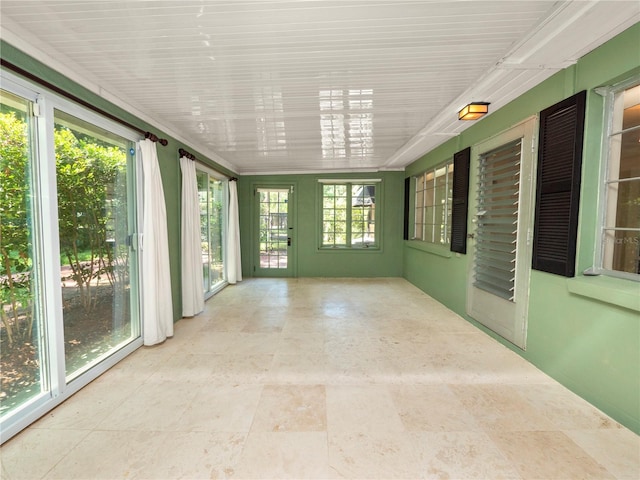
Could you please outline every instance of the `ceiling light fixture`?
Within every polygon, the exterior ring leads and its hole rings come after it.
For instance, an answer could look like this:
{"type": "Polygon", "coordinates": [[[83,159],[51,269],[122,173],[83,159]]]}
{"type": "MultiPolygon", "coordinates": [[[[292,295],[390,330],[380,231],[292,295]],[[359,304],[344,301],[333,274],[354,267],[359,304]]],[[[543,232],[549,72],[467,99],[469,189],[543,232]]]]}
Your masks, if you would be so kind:
{"type": "Polygon", "coordinates": [[[468,104],[464,107],[458,112],[458,116],[459,120],[476,120],[488,113],[488,105],[491,103],[483,102],[473,102],[468,104]]]}

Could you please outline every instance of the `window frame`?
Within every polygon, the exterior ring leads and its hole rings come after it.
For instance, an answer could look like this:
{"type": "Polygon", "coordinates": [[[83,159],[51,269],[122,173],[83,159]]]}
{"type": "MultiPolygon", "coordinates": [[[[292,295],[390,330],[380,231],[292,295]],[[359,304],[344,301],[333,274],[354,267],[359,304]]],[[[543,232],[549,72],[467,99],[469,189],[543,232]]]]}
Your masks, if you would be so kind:
{"type": "MultiPolygon", "coordinates": [[[[450,247],[451,243],[451,229],[453,221],[452,215],[453,209],[453,194],[454,168],[454,157],[451,157],[446,160],[430,168],[412,176],[412,182],[413,188],[411,193],[413,197],[412,214],[412,234],[409,239],[422,244],[446,247],[450,247]],[[424,220],[424,214],[427,208],[426,201],[426,195],[423,196],[422,208],[423,214],[423,220],[422,224],[423,228],[422,237],[416,235],[417,224],[416,220],[418,208],[417,204],[418,200],[418,182],[420,177],[426,177],[429,173],[433,173],[433,189],[435,195],[436,187],[437,171],[443,168],[447,169],[444,175],[445,183],[446,201],[444,205],[444,215],[445,221],[444,226],[446,242],[437,242],[426,239],[426,230],[427,224],[424,220]]],[[[431,238],[434,238],[435,232],[435,222],[432,226],[431,238]]],[[[430,189],[425,188],[425,192],[430,189]]],[[[435,205],[431,206],[435,209],[435,205]]]]}
{"type": "Polygon", "coordinates": [[[620,82],[608,86],[595,89],[595,92],[604,97],[604,126],[602,136],[602,146],[598,188],[599,205],[596,228],[594,267],[587,270],[587,274],[601,275],[640,282],[640,274],[631,273],[605,268],[605,247],[607,227],[607,214],[609,198],[607,192],[610,181],[610,171],[612,160],[611,155],[612,151],[611,141],[614,136],[623,134],[624,130],[614,131],[615,105],[617,97],[625,91],[636,86],[640,86],[640,74],[636,74],[620,82]]]}
{"type": "MultiPolygon", "coordinates": [[[[337,251],[380,251],[382,248],[381,236],[382,220],[382,187],[383,181],[379,178],[368,178],[366,179],[318,179],[318,183],[319,211],[318,216],[319,220],[317,223],[319,229],[318,236],[318,250],[334,252],[337,251]],[[346,245],[334,245],[324,244],[324,186],[345,186],[348,192],[352,192],[352,186],[367,186],[370,185],[375,186],[374,235],[374,243],[353,244],[351,226],[353,205],[351,201],[347,202],[346,233],[346,245]]],[[[346,197],[353,200],[353,195],[351,194],[346,197]]]]}

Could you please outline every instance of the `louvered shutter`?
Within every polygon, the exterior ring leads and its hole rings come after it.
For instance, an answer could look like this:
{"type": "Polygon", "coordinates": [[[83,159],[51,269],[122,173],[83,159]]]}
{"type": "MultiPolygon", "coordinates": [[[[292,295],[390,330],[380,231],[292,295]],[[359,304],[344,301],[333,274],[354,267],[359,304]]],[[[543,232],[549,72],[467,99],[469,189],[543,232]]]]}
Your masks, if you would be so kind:
{"type": "Polygon", "coordinates": [[[404,201],[404,222],[403,239],[408,241],[409,237],[409,225],[410,203],[410,193],[411,177],[405,178],[404,201]]]}
{"type": "Polygon", "coordinates": [[[475,259],[474,286],[510,301],[514,301],[517,243],[519,193],[522,140],[518,139],[480,156],[477,195],[477,219],[475,259]]]}
{"type": "Polygon", "coordinates": [[[537,174],[536,203],[532,265],[533,269],[570,277],[575,276],[575,262],[581,171],[586,95],[586,90],[540,112],[540,127],[537,174]]]}
{"type": "Polygon", "coordinates": [[[467,236],[468,202],[468,197],[469,175],[471,148],[469,147],[454,154],[454,159],[452,199],[451,240],[450,251],[466,254],[467,236]]]}

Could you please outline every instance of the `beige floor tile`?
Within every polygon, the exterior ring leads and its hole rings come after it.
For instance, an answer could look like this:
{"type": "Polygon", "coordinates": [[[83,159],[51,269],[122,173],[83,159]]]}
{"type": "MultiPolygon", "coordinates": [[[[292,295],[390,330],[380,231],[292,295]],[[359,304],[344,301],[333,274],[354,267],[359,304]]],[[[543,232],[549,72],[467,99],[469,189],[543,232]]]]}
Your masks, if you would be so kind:
{"type": "Polygon", "coordinates": [[[147,381],[152,382],[157,382],[172,381],[178,379],[185,382],[196,383],[210,382],[213,372],[212,361],[216,354],[184,354],[173,356],[158,367],[158,369],[149,377],[147,381]]]}
{"type": "Polygon", "coordinates": [[[477,431],[473,432],[453,431],[451,432],[427,432],[415,433],[413,437],[419,457],[422,477],[426,479],[471,479],[475,480],[482,479],[498,480],[503,479],[519,479],[520,477],[515,467],[502,453],[485,433],[477,431]]]}
{"type": "Polygon", "coordinates": [[[239,354],[219,354],[210,356],[209,355],[208,359],[212,368],[210,375],[210,383],[218,384],[227,383],[236,384],[265,383],[269,378],[269,372],[273,363],[274,355],[270,354],[245,355],[239,354]]]}
{"type": "Polygon", "coordinates": [[[357,479],[409,479],[414,480],[422,477],[418,454],[409,435],[404,432],[383,431],[371,432],[335,432],[329,431],[329,461],[331,469],[338,478],[357,479]]]}
{"type": "Polygon", "coordinates": [[[417,355],[392,357],[390,360],[393,366],[393,370],[397,372],[395,376],[390,379],[390,383],[412,385],[435,384],[443,384],[443,378],[440,373],[443,369],[438,356],[429,352],[428,346],[423,353],[417,355]]]}
{"type": "Polygon", "coordinates": [[[97,427],[98,430],[125,431],[176,431],[179,425],[178,420],[187,407],[197,391],[198,384],[176,381],[157,382],[144,383],[131,395],[100,422],[97,427]]]}
{"type": "Polygon", "coordinates": [[[251,432],[247,439],[239,462],[231,478],[244,479],[326,479],[331,477],[328,465],[328,457],[327,436],[326,432],[251,432]]]}
{"type": "Polygon", "coordinates": [[[242,332],[233,335],[229,340],[228,347],[223,353],[238,355],[254,355],[273,354],[277,353],[281,334],[276,332],[262,333],[243,333],[242,332]]]}
{"type": "Polygon", "coordinates": [[[281,333],[287,320],[279,316],[274,315],[266,316],[257,316],[255,315],[246,320],[244,325],[241,330],[242,333],[281,333]]]}
{"type": "Polygon", "coordinates": [[[306,332],[313,334],[319,334],[324,335],[326,332],[326,328],[324,320],[320,314],[309,311],[310,309],[300,307],[300,314],[295,311],[299,309],[289,309],[289,313],[286,314],[285,321],[282,331],[284,335],[306,332]]]}
{"type": "Polygon", "coordinates": [[[32,427],[38,429],[63,429],[90,430],[94,429],[110,414],[121,406],[140,386],[132,382],[123,382],[121,378],[116,381],[108,380],[109,375],[104,375],[82,389],[57,407],[40,418],[32,427]]]}
{"type": "Polygon", "coordinates": [[[234,346],[237,344],[240,333],[233,331],[210,331],[206,329],[202,329],[199,335],[193,338],[186,344],[182,348],[182,354],[220,354],[233,353],[234,346]]]}
{"type": "Polygon", "coordinates": [[[330,433],[343,432],[403,432],[405,429],[387,386],[381,385],[360,386],[342,385],[328,385],[326,389],[327,401],[327,428],[330,433]]]}
{"type": "Polygon", "coordinates": [[[516,431],[555,430],[554,425],[528,403],[525,399],[521,397],[513,387],[506,385],[449,385],[450,388],[480,426],[489,431],[516,431]]]}
{"type": "Polygon", "coordinates": [[[208,384],[202,386],[179,415],[175,429],[181,431],[234,432],[246,433],[250,429],[262,391],[263,385],[242,385],[208,384]]]}
{"type": "Polygon", "coordinates": [[[440,432],[452,432],[480,430],[479,426],[457,397],[452,393],[446,385],[403,385],[390,387],[391,394],[397,410],[406,430],[411,431],[440,432]]]}
{"type": "Polygon", "coordinates": [[[640,437],[627,429],[620,428],[618,429],[575,430],[563,432],[568,436],[579,446],[598,462],[619,479],[634,480],[640,479],[640,437]]]}
{"type": "Polygon", "coordinates": [[[448,353],[437,353],[433,355],[434,364],[443,381],[450,384],[527,384],[550,383],[549,378],[533,366],[511,352],[499,346],[483,348],[479,351],[449,348],[448,353]]]}
{"type": "Polygon", "coordinates": [[[325,337],[324,333],[298,332],[288,332],[281,335],[278,343],[276,352],[280,354],[290,354],[294,355],[299,354],[320,354],[324,353],[325,337]]]}
{"type": "Polygon", "coordinates": [[[50,471],[46,474],[45,479],[73,480],[78,479],[114,479],[135,478],[144,472],[146,468],[156,463],[160,455],[161,441],[164,437],[152,431],[137,431],[133,432],[113,431],[92,431],[50,471]]]}
{"type": "Polygon", "coordinates": [[[257,408],[251,431],[256,432],[303,431],[326,431],[327,424],[326,417],[326,394],[324,385],[266,385],[263,390],[261,398],[257,408]]]}
{"type": "Polygon", "coordinates": [[[293,384],[326,384],[330,378],[328,358],[323,354],[275,354],[268,376],[270,383],[293,384]]]}
{"type": "Polygon", "coordinates": [[[328,381],[334,384],[351,385],[382,384],[392,383],[398,376],[399,371],[393,357],[383,357],[370,354],[362,355],[338,354],[340,355],[327,355],[328,381]]]}
{"type": "Polygon", "coordinates": [[[254,311],[249,311],[241,305],[235,306],[222,305],[214,307],[208,308],[201,315],[206,316],[206,322],[201,326],[200,331],[210,333],[216,332],[223,333],[239,332],[245,327],[247,323],[252,317],[254,311]]]}
{"type": "Polygon", "coordinates": [[[550,385],[519,385],[512,387],[539,412],[551,421],[558,430],[607,429],[619,429],[621,425],[569,390],[558,384],[550,385]]]}
{"type": "Polygon", "coordinates": [[[104,375],[93,381],[106,381],[113,382],[117,384],[129,383],[137,385],[149,378],[161,365],[176,354],[183,346],[182,342],[178,343],[173,341],[173,339],[168,339],[162,344],[149,347],[144,346],[138,349],[108,370],[108,375],[104,375]]]}
{"type": "Polygon", "coordinates": [[[3,444],[0,454],[3,480],[29,480],[42,478],[48,472],[89,435],[89,430],[35,429],[30,428],[3,444]]]}
{"type": "Polygon", "coordinates": [[[247,435],[234,433],[183,432],[173,433],[159,433],[158,442],[161,446],[157,456],[153,463],[149,464],[135,475],[135,479],[161,480],[166,479],[226,479],[233,478],[247,435]]]}
{"type": "Polygon", "coordinates": [[[541,431],[511,432],[501,431],[489,433],[490,437],[507,458],[514,464],[519,474],[524,480],[533,479],[611,479],[616,478],[563,433],[556,431],[541,431]]]}

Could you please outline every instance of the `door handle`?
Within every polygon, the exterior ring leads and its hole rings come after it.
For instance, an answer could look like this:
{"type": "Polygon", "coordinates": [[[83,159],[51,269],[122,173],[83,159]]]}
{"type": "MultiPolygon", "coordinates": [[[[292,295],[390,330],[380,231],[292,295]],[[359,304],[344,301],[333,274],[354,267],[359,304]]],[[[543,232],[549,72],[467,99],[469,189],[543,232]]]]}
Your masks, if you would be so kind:
{"type": "Polygon", "coordinates": [[[291,246],[291,237],[288,237],[287,240],[287,245],[290,246],[291,246]]]}

